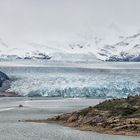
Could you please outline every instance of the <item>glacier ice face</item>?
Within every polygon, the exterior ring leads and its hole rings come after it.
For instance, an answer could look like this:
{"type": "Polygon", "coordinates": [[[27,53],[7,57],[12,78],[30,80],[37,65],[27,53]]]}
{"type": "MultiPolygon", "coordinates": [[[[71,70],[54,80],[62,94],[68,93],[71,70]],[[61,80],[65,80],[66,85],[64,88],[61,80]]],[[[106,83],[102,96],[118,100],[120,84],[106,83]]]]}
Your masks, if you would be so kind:
{"type": "Polygon", "coordinates": [[[40,96],[61,97],[90,97],[88,98],[95,97],[100,97],[104,98],[109,97],[126,97],[130,95],[133,95],[140,94],[140,83],[139,79],[140,75],[139,69],[88,69],[84,68],[54,67],[24,67],[20,68],[17,67],[13,68],[6,69],[7,73],[12,77],[16,77],[14,82],[13,82],[10,91],[14,91],[26,96],[40,96]]]}

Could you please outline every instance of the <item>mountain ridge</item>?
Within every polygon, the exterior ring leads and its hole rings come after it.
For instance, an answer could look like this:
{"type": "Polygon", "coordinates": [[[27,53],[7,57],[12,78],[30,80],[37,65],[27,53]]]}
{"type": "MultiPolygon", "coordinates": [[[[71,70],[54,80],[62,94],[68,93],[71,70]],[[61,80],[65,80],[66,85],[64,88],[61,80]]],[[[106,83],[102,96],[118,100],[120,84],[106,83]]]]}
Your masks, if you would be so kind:
{"type": "Polygon", "coordinates": [[[117,34],[118,40],[117,38],[115,42],[115,37],[107,37],[103,39],[97,36],[93,36],[91,40],[84,40],[86,39],[81,40],[77,39],[70,41],[57,41],[41,43],[35,42],[29,42],[25,44],[18,47],[11,47],[8,43],[4,41],[0,37],[0,59],[3,60],[9,60],[22,59],[31,60],[29,59],[51,60],[49,59],[60,61],[92,61],[99,61],[97,60],[105,61],[122,62],[126,61],[129,62],[133,61],[134,62],[139,62],[140,60],[140,32],[137,33],[126,37],[119,37],[121,36],[117,34]],[[116,43],[109,43],[111,39],[116,43]]]}

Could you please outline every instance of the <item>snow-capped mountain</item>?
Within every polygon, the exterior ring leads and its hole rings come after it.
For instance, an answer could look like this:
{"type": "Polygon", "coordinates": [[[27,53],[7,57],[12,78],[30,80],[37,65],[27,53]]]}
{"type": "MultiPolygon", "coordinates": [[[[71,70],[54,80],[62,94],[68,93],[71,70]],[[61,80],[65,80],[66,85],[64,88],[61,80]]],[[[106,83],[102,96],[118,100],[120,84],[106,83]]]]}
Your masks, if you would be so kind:
{"type": "Polygon", "coordinates": [[[92,47],[92,46],[89,42],[83,41],[79,40],[81,41],[52,41],[44,43],[40,43],[32,42],[21,44],[21,46],[16,47],[12,47],[9,45],[5,45],[9,43],[6,43],[2,40],[0,40],[0,59],[3,60],[13,60],[24,59],[28,60],[35,59],[47,60],[64,61],[96,61],[97,59],[94,54],[95,52],[92,47]]]}
{"type": "Polygon", "coordinates": [[[0,40],[0,59],[3,60],[7,60],[22,59],[51,59],[51,57],[47,55],[46,50],[43,48],[39,49],[39,48],[32,47],[30,44],[29,46],[17,47],[18,48],[12,47],[10,46],[1,39],[0,40]]]}
{"type": "Polygon", "coordinates": [[[116,42],[120,39],[119,35],[120,35],[119,27],[113,24],[108,27],[103,29],[102,28],[100,32],[98,29],[98,32],[91,29],[92,30],[84,30],[80,32],[76,33],[72,33],[71,37],[67,36],[62,39],[53,38],[52,40],[46,39],[48,38],[34,39],[35,38],[30,39],[26,38],[27,39],[21,38],[17,38],[15,39],[11,37],[0,36],[4,39],[0,39],[0,60],[7,59],[5,60],[25,59],[39,59],[59,61],[78,61],[91,62],[99,61],[97,49],[98,47],[102,46],[107,43],[112,43],[116,42]]]}
{"type": "Polygon", "coordinates": [[[51,41],[46,43],[47,45],[36,43],[30,43],[31,46],[35,48],[42,48],[46,49],[46,53],[47,52],[50,57],[51,55],[51,60],[60,61],[73,61],[71,62],[78,61],[97,61],[97,58],[95,56],[95,52],[92,47],[94,47],[89,43],[91,42],[81,41],[51,41]]]}
{"type": "Polygon", "coordinates": [[[100,47],[98,53],[97,52],[98,57],[102,60],[109,61],[140,61],[140,33],[136,33],[138,34],[135,34],[131,36],[125,38],[121,41],[119,41],[119,42],[112,45],[105,45],[100,47]]]}
{"type": "Polygon", "coordinates": [[[140,33],[135,34],[131,36],[126,37],[122,36],[117,32],[112,31],[107,34],[109,35],[103,34],[102,36],[92,35],[93,36],[89,39],[85,38],[84,39],[78,38],[74,40],[56,41],[38,42],[40,43],[32,42],[27,42],[20,45],[16,47],[12,47],[6,42],[2,39],[0,39],[0,59],[3,60],[25,59],[27,60],[30,59],[39,59],[61,61],[76,61],[93,62],[101,60],[106,61],[140,61],[140,33]]]}

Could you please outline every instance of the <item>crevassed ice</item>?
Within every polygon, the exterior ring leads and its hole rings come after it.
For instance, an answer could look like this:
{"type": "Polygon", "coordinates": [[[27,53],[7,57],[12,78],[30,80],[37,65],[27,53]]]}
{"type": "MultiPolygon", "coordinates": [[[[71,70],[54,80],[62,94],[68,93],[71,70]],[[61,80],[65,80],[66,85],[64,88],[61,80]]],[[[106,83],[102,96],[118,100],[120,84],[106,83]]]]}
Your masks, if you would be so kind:
{"type": "Polygon", "coordinates": [[[23,73],[17,74],[16,73],[17,80],[13,82],[12,86],[10,90],[14,91],[26,96],[39,96],[37,95],[55,97],[53,96],[62,97],[126,97],[129,95],[133,95],[140,94],[140,84],[139,80],[140,74],[139,72],[134,73],[133,71],[119,73],[121,72],[109,72],[99,71],[95,71],[93,72],[89,72],[69,73],[65,72],[61,73],[62,72],[44,73],[36,73],[32,72],[24,74],[23,73]]]}

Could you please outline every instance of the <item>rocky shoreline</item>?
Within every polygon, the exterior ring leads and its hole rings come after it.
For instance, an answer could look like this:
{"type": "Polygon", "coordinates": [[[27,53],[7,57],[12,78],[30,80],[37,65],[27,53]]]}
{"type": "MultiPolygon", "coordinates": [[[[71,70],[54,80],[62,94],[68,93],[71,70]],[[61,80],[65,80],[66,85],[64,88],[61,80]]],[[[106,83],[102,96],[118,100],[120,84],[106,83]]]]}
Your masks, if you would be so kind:
{"type": "Polygon", "coordinates": [[[0,92],[0,97],[22,97],[22,96],[14,92],[0,92]]]}
{"type": "Polygon", "coordinates": [[[138,136],[140,136],[140,96],[137,96],[133,97],[129,97],[126,99],[117,99],[107,100],[93,107],[88,107],[88,108],[70,113],[63,114],[52,118],[41,120],[25,120],[29,122],[46,123],[56,123],[81,130],[88,131],[93,131],[101,133],[113,134],[118,135],[138,136]]]}

